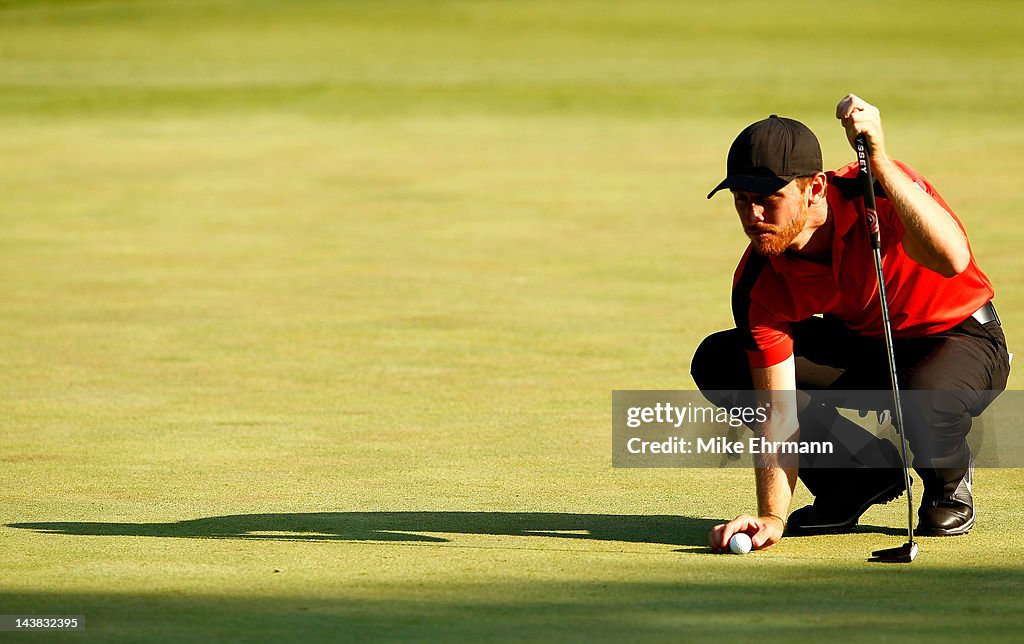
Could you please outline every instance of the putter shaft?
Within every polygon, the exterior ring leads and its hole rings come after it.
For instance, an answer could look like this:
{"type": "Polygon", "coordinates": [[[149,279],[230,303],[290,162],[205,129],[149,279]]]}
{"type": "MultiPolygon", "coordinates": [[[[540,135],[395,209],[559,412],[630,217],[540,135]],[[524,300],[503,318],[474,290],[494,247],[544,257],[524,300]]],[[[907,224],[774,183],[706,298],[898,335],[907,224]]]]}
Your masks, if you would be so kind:
{"type": "Polygon", "coordinates": [[[918,550],[913,533],[913,504],[909,471],[907,439],[904,430],[902,411],[895,360],[894,346],[882,265],[880,234],[874,192],[874,182],[868,155],[868,143],[863,134],[855,138],[855,143],[863,186],[865,205],[865,218],[871,240],[882,314],[884,334],[888,359],[894,406],[893,419],[900,441],[900,451],[903,468],[905,489],[907,496],[908,520],[907,524],[908,542],[901,548],[876,551],[871,561],[893,561],[908,562],[913,560],[918,550]],[[879,556],[890,551],[907,549],[907,555],[897,555],[897,558],[886,558],[879,556]]]}

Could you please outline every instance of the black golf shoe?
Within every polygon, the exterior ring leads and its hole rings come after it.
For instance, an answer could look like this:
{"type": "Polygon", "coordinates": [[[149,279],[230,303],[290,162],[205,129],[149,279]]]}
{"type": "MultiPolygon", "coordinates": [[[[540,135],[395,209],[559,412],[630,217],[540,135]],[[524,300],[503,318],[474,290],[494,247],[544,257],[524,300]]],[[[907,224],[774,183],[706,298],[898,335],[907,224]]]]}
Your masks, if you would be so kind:
{"type": "Polygon", "coordinates": [[[973,526],[975,517],[972,504],[951,498],[927,501],[919,510],[919,523],[916,532],[917,536],[953,536],[966,534],[973,526]]]}
{"type": "Polygon", "coordinates": [[[915,533],[920,536],[954,536],[966,534],[973,526],[975,519],[972,493],[973,459],[966,472],[957,484],[952,494],[945,496],[933,496],[926,491],[919,513],[919,523],[915,533]]]}
{"type": "Polygon", "coordinates": [[[903,469],[886,468],[882,469],[859,469],[843,470],[844,485],[818,494],[813,504],[796,510],[790,514],[787,524],[787,533],[794,535],[811,535],[845,533],[851,531],[863,513],[872,505],[887,503],[901,496],[905,489],[903,469]]]}

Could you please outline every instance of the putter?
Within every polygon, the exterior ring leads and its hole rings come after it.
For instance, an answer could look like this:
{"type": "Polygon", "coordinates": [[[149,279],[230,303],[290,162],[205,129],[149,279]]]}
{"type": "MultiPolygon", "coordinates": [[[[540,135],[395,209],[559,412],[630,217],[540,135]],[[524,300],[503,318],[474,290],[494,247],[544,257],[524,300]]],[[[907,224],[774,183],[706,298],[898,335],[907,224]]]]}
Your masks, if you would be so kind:
{"type": "Polygon", "coordinates": [[[903,418],[897,376],[893,341],[881,258],[879,226],[873,185],[874,181],[869,161],[867,140],[864,135],[858,135],[855,140],[855,144],[863,187],[865,206],[865,218],[871,241],[877,278],[883,320],[884,334],[889,364],[894,405],[892,419],[900,439],[900,453],[902,462],[908,509],[908,541],[902,546],[874,551],[868,561],[888,563],[911,563],[916,557],[919,550],[913,534],[913,506],[910,475],[907,457],[908,448],[903,423],[903,418]]]}

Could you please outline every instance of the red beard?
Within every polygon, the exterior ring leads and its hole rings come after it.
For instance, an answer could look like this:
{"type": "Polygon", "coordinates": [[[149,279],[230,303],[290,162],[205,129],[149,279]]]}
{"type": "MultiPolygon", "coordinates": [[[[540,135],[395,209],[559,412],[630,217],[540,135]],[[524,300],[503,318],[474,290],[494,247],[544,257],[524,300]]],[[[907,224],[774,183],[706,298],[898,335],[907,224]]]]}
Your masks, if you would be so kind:
{"type": "Polygon", "coordinates": [[[758,224],[744,228],[755,251],[759,254],[765,256],[776,256],[782,254],[791,245],[793,241],[802,231],[806,223],[807,217],[806,211],[802,211],[800,215],[792,220],[785,226],[777,226],[766,224],[758,224]]]}

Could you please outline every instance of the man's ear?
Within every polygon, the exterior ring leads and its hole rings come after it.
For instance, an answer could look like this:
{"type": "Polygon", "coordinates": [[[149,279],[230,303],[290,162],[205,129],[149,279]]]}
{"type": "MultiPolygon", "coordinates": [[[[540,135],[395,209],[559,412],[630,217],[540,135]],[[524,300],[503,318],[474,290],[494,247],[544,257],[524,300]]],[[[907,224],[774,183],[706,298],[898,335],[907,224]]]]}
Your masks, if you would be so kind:
{"type": "Polygon", "coordinates": [[[821,202],[826,198],[827,188],[827,175],[823,172],[818,172],[813,178],[809,186],[810,192],[808,196],[808,200],[810,204],[816,204],[821,202]]]}

